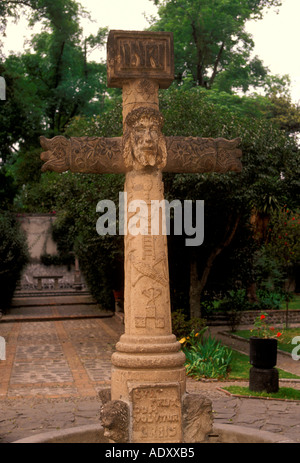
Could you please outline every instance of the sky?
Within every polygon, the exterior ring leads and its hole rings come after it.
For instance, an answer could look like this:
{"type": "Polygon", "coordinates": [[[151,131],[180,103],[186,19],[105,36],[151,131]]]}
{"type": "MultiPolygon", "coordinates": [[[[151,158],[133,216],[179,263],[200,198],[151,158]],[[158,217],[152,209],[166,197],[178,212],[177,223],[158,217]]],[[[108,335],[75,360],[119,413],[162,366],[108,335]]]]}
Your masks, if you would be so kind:
{"type": "MultiPolygon", "coordinates": [[[[298,49],[300,42],[300,30],[299,26],[300,10],[300,0],[282,0],[282,5],[279,9],[279,14],[275,13],[274,9],[265,11],[263,20],[249,22],[246,27],[253,36],[255,44],[254,54],[259,56],[272,74],[289,74],[292,82],[291,93],[293,102],[300,103],[300,63],[298,49]]],[[[144,16],[156,15],[157,7],[149,0],[79,0],[84,8],[92,13],[94,21],[82,20],[82,26],[86,35],[97,32],[98,28],[106,26],[110,29],[133,30],[144,30],[149,24],[144,16]]],[[[21,19],[17,25],[10,23],[7,29],[7,38],[2,38],[5,54],[10,50],[17,51],[22,51],[24,46],[24,40],[30,38],[33,31],[26,28],[26,21],[21,19]]],[[[106,52],[104,49],[95,53],[92,58],[96,60],[105,59],[106,52]]]]}

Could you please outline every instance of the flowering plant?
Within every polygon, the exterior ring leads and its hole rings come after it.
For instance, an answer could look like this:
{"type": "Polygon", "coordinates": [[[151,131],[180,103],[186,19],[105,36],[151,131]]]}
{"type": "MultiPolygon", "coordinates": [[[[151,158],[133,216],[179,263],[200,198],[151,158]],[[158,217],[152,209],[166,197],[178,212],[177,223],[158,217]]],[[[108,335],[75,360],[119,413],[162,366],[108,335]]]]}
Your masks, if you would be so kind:
{"type": "Polygon", "coordinates": [[[273,326],[269,326],[267,319],[268,315],[267,313],[263,313],[255,319],[254,325],[254,329],[251,330],[251,332],[254,336],[267,339],[274,338],[278,340],[278,341],[282,341],[283,339],[283,330],[280,330],[280,331],[273,326]]]}
{"type": "Polygon", "coordinates": [[[196,349],[197,345],[200,344],[201,344],[203,337],[204,334],[207,329],[207,327],[204,327],[203,329],[198,332],[195,333],[195,332],[193,329],[189,336],[184,337],[179,340],[179,343],[181,343],[183,347],[188,347],[188,346],[193,349],[196,349]]]}

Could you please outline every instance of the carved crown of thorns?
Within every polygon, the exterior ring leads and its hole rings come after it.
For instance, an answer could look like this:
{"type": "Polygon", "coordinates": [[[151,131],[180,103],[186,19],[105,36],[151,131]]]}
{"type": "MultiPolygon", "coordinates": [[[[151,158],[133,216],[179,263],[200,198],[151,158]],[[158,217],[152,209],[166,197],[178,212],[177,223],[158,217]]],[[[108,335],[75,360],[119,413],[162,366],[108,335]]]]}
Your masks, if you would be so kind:
{"type": "Polygon", "coordinates": [[[145,117],[150,119],[154,122],[158,124],[158,125],[161,130],[164,124],[164,119],[161,113],[157,110],[152,108],[146,107],[141,107],[131,111],[127,116],[125,121],[126,125],[127,126],[131,128],[140,120],[145,117]]]}

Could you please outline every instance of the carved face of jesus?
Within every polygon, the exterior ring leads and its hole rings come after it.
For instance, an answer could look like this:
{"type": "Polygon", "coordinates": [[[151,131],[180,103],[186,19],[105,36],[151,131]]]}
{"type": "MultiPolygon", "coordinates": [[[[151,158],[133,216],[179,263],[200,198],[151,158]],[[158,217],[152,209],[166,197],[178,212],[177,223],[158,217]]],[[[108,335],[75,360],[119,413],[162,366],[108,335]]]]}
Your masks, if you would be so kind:
{"type": "Polygon", "coordinates": [[[135,158],[141,166],[155,166],[157,160],[159,139],[161,135],[160,127],[159,127],[158,123],[154,121],[147,117],[142,117],[133,125],[131,135],[131,140],[132,144],[133,152],[135,158]]]}

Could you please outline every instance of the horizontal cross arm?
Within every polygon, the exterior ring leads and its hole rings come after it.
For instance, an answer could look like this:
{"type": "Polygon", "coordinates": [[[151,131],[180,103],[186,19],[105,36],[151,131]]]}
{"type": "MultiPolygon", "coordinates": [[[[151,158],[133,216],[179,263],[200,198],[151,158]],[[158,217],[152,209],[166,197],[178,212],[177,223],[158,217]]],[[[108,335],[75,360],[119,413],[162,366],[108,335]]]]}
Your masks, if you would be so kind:
{"type": "Polygon", "coordinates": [[[69,139],[62,136],[57,136],[51,139],[40,137],[41,146],[45,150],[41,155],[41,159],[46,162],[42,167],[42,171],[50,170],[61,173],[67,171],[82,173],[125,173],[125,167],[122,155],[122,138],[86,137],[73,137],[69,139]]]}
{"type": "Polygon", "coordinates": [[[211,138],[189,137],[173,136],[175,137],[166,137],[167,151],[168,152],[167,163],[163,171],[167,172],[182,173],[193,173],[216,172],[224,173],[230,171],[241,172],[242,168],[242,164],[240,160],[242,156],[242,152],[238,147],[241,141],[239,138],[232,140],[227,140],[223,138],[219,138],[215,139],[211,138]]]}
{"type": "MultiPolygon", "coordinates": [[[[41,154],[41,158],[45,163],[42,168],[43,171],[50,170],[58,172],[63,172],[67,171],[85,173],[124,173],[128,170],[125,166],[122,154],[122,138],[86,137],[73,137],[69,139],[62,136],[58,136],[51,139],[41,138],[41,145],[45,151],[41,154]]],[[[238,147],[241,139],[228,140],[221,138],[175,137],[165,137],[167,152],[167,163],[163,170],[165,172],[184,173],[225,172],[232,171],[239,172],[243,169],[240,159],[243,154],[238,147]]]]}

